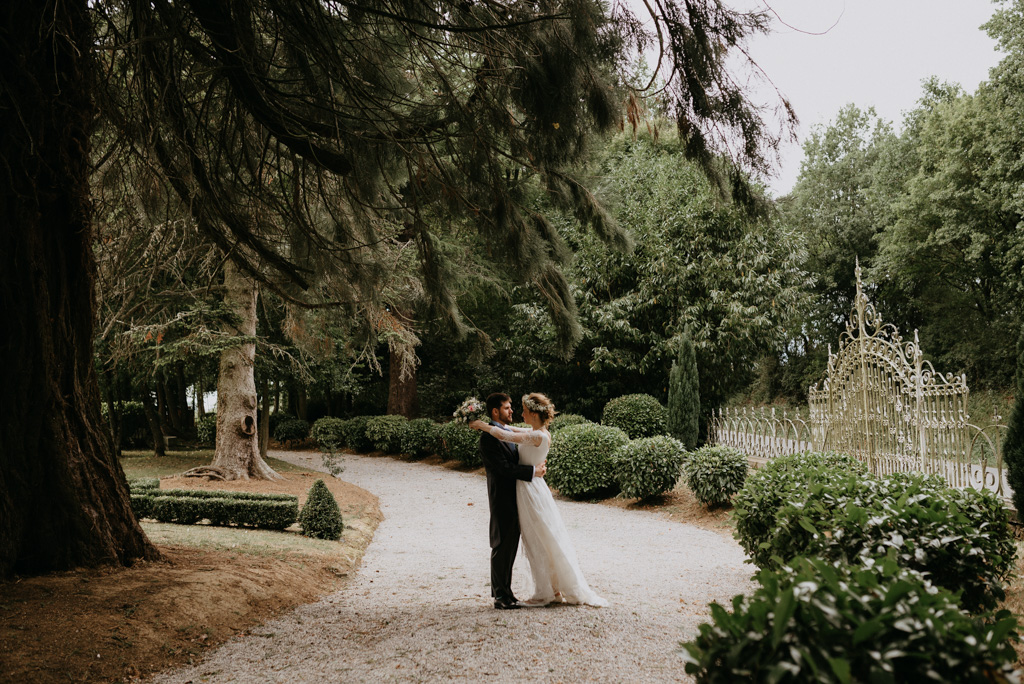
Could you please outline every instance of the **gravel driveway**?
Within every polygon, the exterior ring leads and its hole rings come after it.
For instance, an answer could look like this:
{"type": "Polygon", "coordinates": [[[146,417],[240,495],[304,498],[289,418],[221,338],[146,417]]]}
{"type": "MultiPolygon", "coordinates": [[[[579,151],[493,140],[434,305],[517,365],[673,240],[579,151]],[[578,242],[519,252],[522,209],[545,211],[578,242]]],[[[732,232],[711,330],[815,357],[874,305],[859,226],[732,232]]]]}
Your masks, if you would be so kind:
{"type": "MultiPolygon", "coordinates": [[[[383,457],[345,456],[342,478],[378,495],[384,517],[356,575],[344,589],[256,629],[252,635],[231,640],[198,665],[157,675],[158,682],[367,682],[463,680],[471,681],[628,682],[686,681],[678,643],[692,637],[706,617],[708,601],[727,602],[734,594],[750,591],[752,569],[737,544],[723,535],[670,521],[655,514],[584,503],[558,502],[589,584],[612,604],[607,608],[569,606],[501,611],[492,609],[489,591],[488,507],[483,476],[383,457]]],[[[523,598],[528,565],[521,551],[516,563],[513,590],[523,598]]],[[[317,455],[292,451],[273,456],[308,466],[318,465],[317,455]]]]}

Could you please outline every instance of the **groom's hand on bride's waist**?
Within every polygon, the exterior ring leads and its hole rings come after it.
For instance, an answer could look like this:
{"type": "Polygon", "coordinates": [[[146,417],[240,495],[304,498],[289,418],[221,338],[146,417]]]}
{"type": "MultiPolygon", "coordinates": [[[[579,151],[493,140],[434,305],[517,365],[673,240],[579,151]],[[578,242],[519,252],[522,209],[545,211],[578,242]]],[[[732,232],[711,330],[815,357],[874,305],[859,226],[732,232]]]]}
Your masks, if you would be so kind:
{"type": "Polygon", "coordinates": [[[545,461],[535,466],[534,471],[534,477],[543,478],[546,472],[546,461],[545,461]]]}

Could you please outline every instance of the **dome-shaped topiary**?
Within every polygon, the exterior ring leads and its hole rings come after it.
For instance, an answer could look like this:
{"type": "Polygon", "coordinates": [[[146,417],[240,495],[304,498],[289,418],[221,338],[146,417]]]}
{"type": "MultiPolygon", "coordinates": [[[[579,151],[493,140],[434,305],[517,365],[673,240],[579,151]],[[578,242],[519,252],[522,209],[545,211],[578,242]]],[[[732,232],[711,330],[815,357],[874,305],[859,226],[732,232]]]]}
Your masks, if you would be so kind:
{"type": "Polygon", "coordinates": [[[655,397],[645,394],[633,394],[615,398],[608,402],[603,410],[602,424],[621,429],[632,439],[650,437],[667,433],[667,414],[666,410],[655,397]]]}
{"type": "Polygon", "coordinates": [[[614,493],[615,483],[612,467],[612,455],[621,447],[628,443],[629,439],[625,432],[615,427],[592,424],[580,424],[563,428],[553,436],[551,449],[548,455],[546,481],[566,497],[581,498],[614,493]]]}
{"type": "Polygon", "coordinates": [[[592,422],[581,415],[569,413],[556,415],[551,421],[548,426],[549,432],[553,433],[559,430],[572,425],[587,424],[592,422]]]}
{"type": "Polygon", "coordinates": [[[632,441],[615,451],[612,458],[614,476],[624,498],[642,499],[671,491],[679,480],[687,453],[685,447],[680,441],[668,436],[656,436],[632,441]]]}
{"type": "Polygon", "coordinates": [[[461,423],[452,421],[442,425],[439,431],[440,456],[447,460],[456,460],[468,466],[476,466],[481,465],[478,450],[479,442],[481,433],[461,423]]]}
{"type": "Polygon", "coordinates": [[[299,515],[298,521],[305,536],[323,539],[336,540],[340,538],[344,527],[341,512],[335,499],[322,479],[317,479],[308,492],[306,501],[299,515]]]}
{"type": "Polygon", "coordinates": [[[407,429],[402,437],[401,452],[413,458],[423,458],[437,453],[440,430],[441,426],[432,420],[425,418],[410,420],[407,429]]]}
{"type": "Polygon", "coordinates": [[[727,503],[731,500],[732,496],[743,487],[749,469],[747,457],[736,449],[723,446],[705,446],[691,453],[687,459],[684,468],[687,485],[699,502],[710,508],[727,503]]]}

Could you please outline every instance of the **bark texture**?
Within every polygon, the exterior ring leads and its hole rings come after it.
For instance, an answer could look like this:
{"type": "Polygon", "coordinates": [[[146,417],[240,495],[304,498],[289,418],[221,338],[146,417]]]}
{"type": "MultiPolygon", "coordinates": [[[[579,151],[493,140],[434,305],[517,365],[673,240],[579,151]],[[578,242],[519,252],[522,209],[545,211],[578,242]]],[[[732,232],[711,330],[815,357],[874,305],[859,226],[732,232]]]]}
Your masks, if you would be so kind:
{"type": "Polygon", "coordinates": [[[93,365],[94,265],[91,247],[88,146],[93,107],[90,97],[92,47],[91,24],[86,0],[0,3],[0,62],[5,68],[0,94],[0,307],[5,315],[0,331],[0,568],[0,575],[31,574],[101,564],[130,564],[134,559],[157,557],[131,510],[126,482],[101,416],[98,380],[93,365]]]}
{"type": "Polygon", "coordinates": [[[402,415],[410,419],[418,418],[419,407],[417,387],[416,367],[414,365],[406,371],[404,378],[401,372],[402,366],[402,355],[395,349],[391,349],[389,356],[389,386],[387,414],[402,415]]]}
{"type": "MultiPolygon", "coordinates": [[[[210,469],[196,469],[196,475],[219,475],[225,479],[278,479],[276,472],[268,466],[260,455],[258,439],[257,398],[254,373],[255,357],[255,343],[247,343],[221,352],[218,385],[216,455],[210,469]]],[[[242,273],[232,261],[228,260],[225,265],[225,303],[238,317],[238,328],[231,332],[236,335],[255,338],[257,317],[256,308],[258,290],[256,282],[242,273]]]]}

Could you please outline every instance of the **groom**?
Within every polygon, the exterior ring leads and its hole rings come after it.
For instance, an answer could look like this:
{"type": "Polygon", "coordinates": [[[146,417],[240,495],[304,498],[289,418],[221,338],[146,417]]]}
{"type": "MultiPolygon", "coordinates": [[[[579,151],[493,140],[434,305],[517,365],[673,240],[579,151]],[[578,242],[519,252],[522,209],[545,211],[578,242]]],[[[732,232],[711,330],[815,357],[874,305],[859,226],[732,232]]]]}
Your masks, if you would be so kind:
{"type": "MultiPolygon", "coordinates": [[[[486,432],[481,433],[478,452],[486,470],[490,517],[491,575],[491,591],[496,609],[512,609],[521,607],[511,590],[512,571],[519,544],[520,532],[516,498],[516,480],[530,481],[534,476],[543,477],[547,469],[544,463],[535,466],[519,465],[518,446],[497,439],[486,432]]],[[[487,413],[493,424],[502,429],[513,420],[510,397],[503,393],[494,393],[487,397],[485,406],[487,413]]]]}

